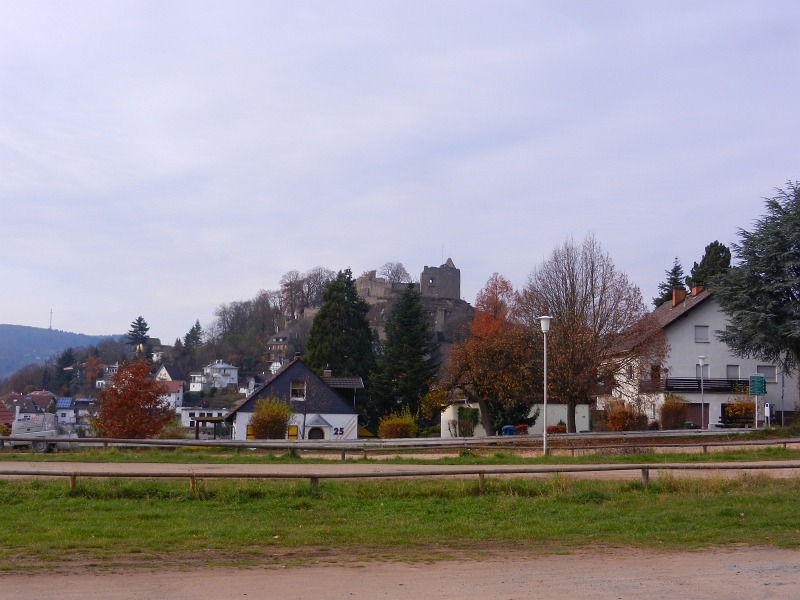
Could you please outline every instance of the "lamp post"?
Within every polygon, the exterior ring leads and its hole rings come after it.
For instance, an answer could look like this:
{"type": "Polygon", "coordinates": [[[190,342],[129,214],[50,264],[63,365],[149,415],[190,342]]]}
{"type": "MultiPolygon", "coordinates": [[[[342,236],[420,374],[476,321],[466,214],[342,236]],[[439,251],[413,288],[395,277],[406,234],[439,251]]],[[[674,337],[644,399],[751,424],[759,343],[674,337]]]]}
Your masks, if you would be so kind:
{"type": "Polygon", "coordinates": [[[543,389],[543,455],[546,456],[549,454],[547,446],[547,336],[550,326],[551,316],[541,316],[539,318],[544,340],[544,366],[543,389]]]}
{"type": "Polygon", "coordinates": [[[699,356],[698,359],[700,367],[700,377],[701,399],[701,429],[705,428],[704,427],[704,378],[703,369],[705,362],[706,356],[699,356]]]}

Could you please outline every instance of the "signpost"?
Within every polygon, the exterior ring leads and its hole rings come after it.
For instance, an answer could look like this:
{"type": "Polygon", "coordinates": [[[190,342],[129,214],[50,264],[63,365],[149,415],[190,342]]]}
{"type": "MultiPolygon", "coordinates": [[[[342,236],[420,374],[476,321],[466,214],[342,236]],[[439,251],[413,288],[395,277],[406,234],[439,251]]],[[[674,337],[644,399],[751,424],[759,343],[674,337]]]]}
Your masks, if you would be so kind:
{"type": "Polygon", "coordinates": [[[765,379],[764,375],[761,374],[749,375],[749,394],[754,396],[754,428],[758,427],[758,401],[759,396],[764,396],[766,392],[765,379]]]}

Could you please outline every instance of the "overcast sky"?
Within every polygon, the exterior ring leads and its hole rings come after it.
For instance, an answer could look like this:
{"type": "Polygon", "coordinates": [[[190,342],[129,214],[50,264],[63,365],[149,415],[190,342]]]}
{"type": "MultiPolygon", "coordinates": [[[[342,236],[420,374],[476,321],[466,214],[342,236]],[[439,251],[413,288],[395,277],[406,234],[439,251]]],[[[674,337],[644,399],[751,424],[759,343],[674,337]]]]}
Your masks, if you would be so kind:
{"type": "Polygon", "coordinates": [[[45,327],[52,307],[54,328],[90,334],[121,333],[140,314],[151,324],[151,334],[169,341],[184,334],[197,319],[209,323],[215,306],[276,287],[283,272],[322,265],[335,270],[351,267],[355,275],[389,261],[401,261],[413,275],[449,256],[462,271],[462,294],[469,302],[495,270],[522,286],[528,272],[562,241],[591,231],[650,301],[676,254],[688,271],[710,241],[731,242],[763,212],[763,198],[788,179],[800,179],[800,4],[796,2],[490,1],[312,2],[44,2],[1,0],[0,21],[0,322],[45,327]]]}

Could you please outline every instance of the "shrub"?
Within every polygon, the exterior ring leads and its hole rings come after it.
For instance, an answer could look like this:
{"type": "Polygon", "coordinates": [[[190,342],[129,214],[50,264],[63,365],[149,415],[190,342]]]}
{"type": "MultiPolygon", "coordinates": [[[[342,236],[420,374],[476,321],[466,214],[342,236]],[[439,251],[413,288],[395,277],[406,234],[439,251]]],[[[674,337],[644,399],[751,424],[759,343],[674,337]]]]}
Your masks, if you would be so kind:
{"type": "Polygon", "coordinates": [[[9,436],[11,433],[11,429],[2,424],[0,424],[0,436],[9,436]]]}
{"type": "Polygon", "coordinates": [[[683,397],[675,394],[667,394],[659,411],[661,425],[662,429],[683,429],[687,418],[688,404],[683,397]]]}
{"type": "Polygon", "coordinates": [[[547,426],[547,434],[553,434],[566,433],[567,429],[565,424],[556,424],[558,425],[547,426]]]}
{"type": "Polygon", "coordinates": [[[427,438],[428,437],[441,437],[441,426],[429,426],[419,431],[419,437],[427,438]]]}
{"type": "Polygon", "coordinates": [[[187,431],[181,424],[180,418],[176,417],[170,422],[166,424],[156,437],[158,439],[188,439],[187,431]]]}
{"type": "Polygon", "coordinates": [[[400,412],[394,412],[380,419],[378,431],[379,437],[384,439],[391,438],[407,438],[414,437],[417,431],[417,424],[415,418],[411,413],[409,407],[405,406],[400,412]]]}
{"type": "Polygon", "coordinates": [[[724,408],[725,422],[734,423],[743,426],[753,423],[754,419],[755,404],[748,396],[735,396],[732,403],[725,404],[724,408]]]}
{"type": "Polygon", "coordinates": [[[632,431],[645,430],[647,427],[647,417],[636,413],[621,400],[616,402],[609,402],[606,407],[607,420],[607,424],[610,431],[632,431]]]}
{"type": "Polygon", "coordinates": [[[526,424],[520,424],[515,426],[515,435],[528,435],[529,431],[529,426],[526,424]]]}
{"type": "Polygon", "coordinates": [[[291,405],[275,397],[269,397],[258,400],[249,422],[248,427],[255,439],[286,439],[288,428],[293,416],[291,405]]]}

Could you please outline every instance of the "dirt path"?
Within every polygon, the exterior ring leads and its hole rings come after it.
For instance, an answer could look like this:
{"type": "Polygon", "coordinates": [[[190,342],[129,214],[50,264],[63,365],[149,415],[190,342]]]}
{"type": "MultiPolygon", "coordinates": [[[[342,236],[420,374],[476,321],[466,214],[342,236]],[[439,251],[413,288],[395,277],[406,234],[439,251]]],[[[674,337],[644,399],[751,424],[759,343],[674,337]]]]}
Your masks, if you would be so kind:
{"type": "Polygon", "coordinates": [[[245,599],[395,598],[479,600],[519,598],[565,600],[574,598],[672,600],[676,598],[725,600],[746,598],[793,599],[800,597],[800,553],[791,550],[755,548],[671,553],[659,553],[637,550],[590,551],[569,555],[533,557],[519,556],[475,562],[439,562],[432,564],[377,563],[355,566],[323,566],[270,569],[206,569],[195,571],[132,572],[116,574],[93,573],[0,576],[0,599],[22,598],[41,600],[100,600],[159,599],[178,600],[245,599]]]}
{"type": "MultiPolygon", "coordinates": [[[[86,476],[102,476],[115,473],[174,473],[179,476],[194,473],[205,473],[254,474],[267,478],[271,475],[289,473],[307,475],[318,473],[342,474],[371,472],[380,473],[400,473],[404,471],[448,471],[468,468],[480,469],[480,465],[421,465],[345,463],[332,462],[328,464],[198,464],[162,463],[96,463],[74,462],[38,462],[6,461],[0,463],[0,470],[70,471],[86,476]]],[[[717,463],[706,470],[674,471],[677,477],[736,477],[743,473],[765,473],[773,477],[787,478],[800,476],[800,461],[779,461],[784,464],[796,465],[796,468],[766,470],[760,471],[720,470],[716,467],[728,464],[742,466],[764,464],[743,462],[733,463],[717,463]]],[[[642,477],[639,469],[623,471],[569,473],[566,477],[578,479],[619,480],[635,480],[642,477]]],[[[511,474],[507,477],[549,478],[553,475],[546,474],[511,474]]],[[[518,465],[485,465],[486,469],[511,469],[518,465]]],[[[651,473],[651,479],[658,476],[659,471],[651,473]]],[[[592,465],[601,468],[605,465],[592,465]]],[[[472,475],[464,478],[476,477],[472,475]]]]}

